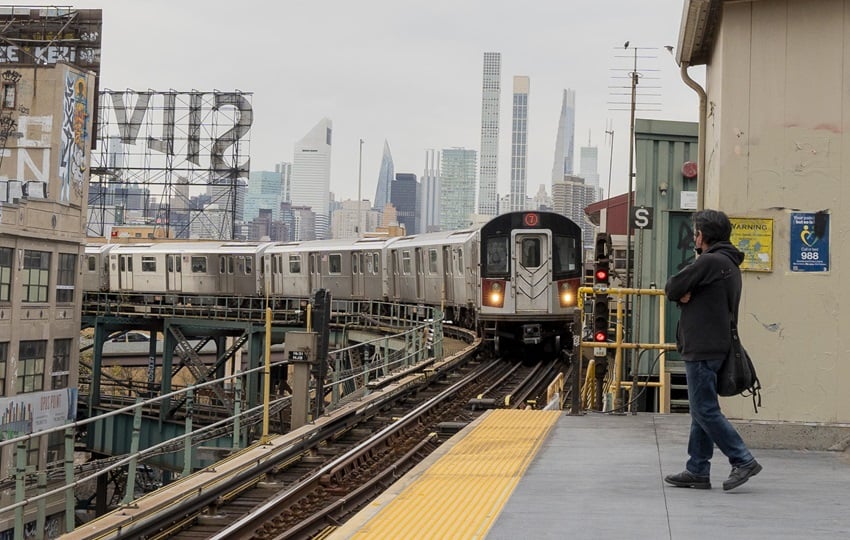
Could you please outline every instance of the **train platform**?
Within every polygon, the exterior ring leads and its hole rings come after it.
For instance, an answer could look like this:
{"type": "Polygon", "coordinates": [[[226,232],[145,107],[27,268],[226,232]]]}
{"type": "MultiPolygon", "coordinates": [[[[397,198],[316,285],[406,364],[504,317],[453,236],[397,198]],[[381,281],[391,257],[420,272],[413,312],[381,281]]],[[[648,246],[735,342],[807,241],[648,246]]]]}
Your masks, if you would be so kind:
{"type": "Polygon", "coordinates": [[[532,411],[494,410],[477,420],[446,443],[328,538],[337,539],[449,538],[499,540],[532,539],[603,539],[614,538],[690,540],[709,539],[830,539],[850,537],[850,453],[751,448],[764,470],[741,487],[724,493],[721,484],[731,470],[724,456],[716,450],[712,473],[712,490],[674,488],[663,483],[664,476],[684,469],[690,416],[645,414],[618,416],[594,413],[573,417],[557,411],[532,411]]]}

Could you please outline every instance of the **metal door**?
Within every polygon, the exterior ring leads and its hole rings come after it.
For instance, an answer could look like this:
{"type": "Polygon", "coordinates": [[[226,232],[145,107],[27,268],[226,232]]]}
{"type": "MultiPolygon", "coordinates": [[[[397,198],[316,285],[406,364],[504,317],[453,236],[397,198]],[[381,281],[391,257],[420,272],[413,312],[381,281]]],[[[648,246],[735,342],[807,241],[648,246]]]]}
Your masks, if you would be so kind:
{"type": "Polygon", "coordinates": [[[361,297],[363,293],[363,285],[362,252],[351,252],[351,265],[352,287],[352,295],[355,297],[361,297]]]}
{"type": "Polygon", "coordinates": [[[548,312],[550,308],[550,299],[549,288],[551,284],[551,267],[549,234],[538,232],[531,233],[519,232],[514,234],[514,279],[516,312],[548,312]]]}
{"type": "Polygon", "coordinates": [[[182,260],[180,255],[166,254],[166,291],[182,291],[182,260]]]}
{"type": "Polygon", "coordinates": [[[443,296],[446,305],[452,305],[454,302],[454,286],[452,276],[453,263],[452,256],[452,249],[448,246],[443,246],[442,255],[443,281],[443,296]]]}
{"type": "Polygon", "coordinates": [[[423,251],[423,250],[417,247],[414,253],[415,278],[416,286],[416,299],[423,299],[424,283],[423,251]]]}
{"type": "Polygon", "coordinates": [[[119,255],[119,288],[123,290],[133,290],[133,262],[132,255],[119,255]]]}

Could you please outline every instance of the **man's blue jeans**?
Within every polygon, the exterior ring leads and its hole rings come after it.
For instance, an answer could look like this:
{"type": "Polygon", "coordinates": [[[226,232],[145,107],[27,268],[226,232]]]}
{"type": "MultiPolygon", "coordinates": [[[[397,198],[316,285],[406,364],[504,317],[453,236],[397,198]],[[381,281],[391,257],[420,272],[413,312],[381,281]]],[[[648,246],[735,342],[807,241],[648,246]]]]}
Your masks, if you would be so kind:
{"type": "Polygon", "coordinates": [[[686,374],[689,399],[690,413],[692,420],[688,448],[690,458],[685,468],[694,475],[703,476],[710,476],[710,462],[715,444],[727,457],[732,466],[736,467],[748,464],[754,459],[738,433],[721,412],[716,388],[717,372],[721,366],[723,359],[704,361],[685,361],[686,374]]]}

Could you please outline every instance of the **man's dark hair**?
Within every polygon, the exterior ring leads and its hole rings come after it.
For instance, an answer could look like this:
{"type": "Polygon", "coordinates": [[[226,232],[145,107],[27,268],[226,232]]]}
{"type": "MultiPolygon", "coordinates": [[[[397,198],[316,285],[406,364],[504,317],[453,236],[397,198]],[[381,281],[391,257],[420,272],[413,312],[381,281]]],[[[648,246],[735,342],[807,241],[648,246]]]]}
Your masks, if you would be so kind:
{"type": "Polygon", "coordinates": [[[692,220],[694,227],[694,232],[701,232],[705,243],[711,245],[720,241],[728,241],[730,238],[732,227],[731,223],[726,214],[721,211],[706,209],[693,213],[692,220]]]}

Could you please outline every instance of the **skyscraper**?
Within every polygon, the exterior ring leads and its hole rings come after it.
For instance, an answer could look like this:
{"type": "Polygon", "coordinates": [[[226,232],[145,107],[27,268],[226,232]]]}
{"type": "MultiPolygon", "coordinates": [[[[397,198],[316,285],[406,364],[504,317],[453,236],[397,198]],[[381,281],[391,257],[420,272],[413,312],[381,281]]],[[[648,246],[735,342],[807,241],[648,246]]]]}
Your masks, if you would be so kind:
{"type": "Polygon", "coordinates": [[[553,182],[563,179],[565,175],[573,175],[574,152],[575,108],[575,94],[574,90],[564,88],[561,111],[556,139],[552,177],[553,182]]]}
{"type": "Polygon", "coordinates": [[[419,188],[417,218],[417,230],[421,232],[435,232],[440,230],[440,162],[440,153],[433,149],[428,149],[425,156],[426,162],[419,188]]]}
{"type": "Polygon", "coordinates": [[[600,187],[599,183],[598,164],[598,148],[595,146],[590,146],[590,140],[588,140],[588,146],[582,147],[580,149],[579,175],[585,178],[587,184],[594,187],[600,187]]]}
{"type": "Polygon", "coordinates": [[[391,189],[391,202],[396,209],[397,213],[397,220],[400,225],[404,225],[407,234],[416,234],[420,232],[416,227],[416,207],[417,187],[418,185],[415,174],[405,173],[397,173],[391,189]]]}
{"type": "Polygon", "coordinates": [[[385,139],[379,174],[378,182],[376,191],[374,208],[380,212],[382,212],[386,204],[391,201],[391,197],[392,183],[395,179],[394,164],[388,143],[385,139]]]}
{"type": "Polygon", "coordinates": [[[527,181],[527,143],[528,121],[528,107],[530,80],[528,76],[514,76],[513,81],[513,116],[511,167],[510,211],[521,211],[525,209],[526,203],[527,181]]]}
{"type": "MultiPolygon", "coordinates": [[[[315,215],[315,239],[326,239],[329,227],[329,198],[332,131],[332,123],[330,119],[324,118],[318,123],[299,141],[295,145],[291,181],[291,202],[293,206],[310,207],[315,215]]],[[[311,236],[308,231],[300,230],[301,239],[311,236]]],[[[306,220],[299,224],[303,227],[309,224],[306,220]]]]}
{"type": "Polygon", "coordinates": [[[458,230],[468,227],[470,223],[470,216],[475,210],[475,188],[477,151],[463,148],[442,149],[441,156],[440,219],[440,228],[444,231],[458,230]]]}
{"type": "Polygon", "coordinates": [[[497,198],[499,123],[500,99],[500,52],[485,52],[483,65],[480,162],[478,210],[479,214],[493,216],[497,214],[498,203],[497,198]]]}
{"type": "Polygon", "coordinates": [[[268,209],[272,211],[271,220],[281,220],[280,205],[283,200],[284,186],[281,172],[281,164],[277,164],[274,171],[250,171],[247,194],[246,194],[244,215],[242,217],[242,221],[249,222],[258,217],[260,209],[268,209]]]}
{"type": "Polygon", "coordinates": [[[594,243],[594,228],[585,217],[584,208],[596,201],[594,195],[598,189],[592,186],[588,186],[583,178],[566,174],[560,181],[553,181],[552,188],[553,210],[569,218],[581,227],[583,232],[583,243],[586,248],[592,247],[594,243]]]}
{"type": "MultiPolygon", "coordinates": [[[[599,184],[598,163],[598,148],[594,146],[590,146],[590,135],[588,135],[588,146],[580,148],[579,174],[584,178],[587,189],[585,204],[586,206],[598,201],[602,200],[602,189],[599,184]]],[[[586,218],[584,212],[580,213],[585,220],[581,222],[576,222],[582,227],[583,233],[583,240],[585,245],[593,245],[595,237],[595,227],[586,218]]]]}

